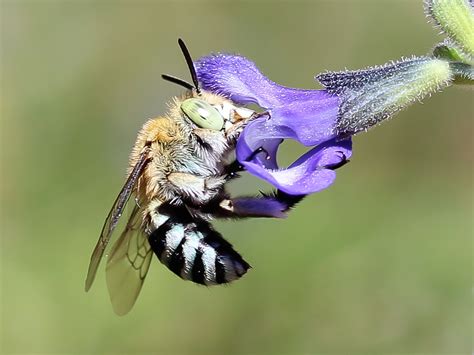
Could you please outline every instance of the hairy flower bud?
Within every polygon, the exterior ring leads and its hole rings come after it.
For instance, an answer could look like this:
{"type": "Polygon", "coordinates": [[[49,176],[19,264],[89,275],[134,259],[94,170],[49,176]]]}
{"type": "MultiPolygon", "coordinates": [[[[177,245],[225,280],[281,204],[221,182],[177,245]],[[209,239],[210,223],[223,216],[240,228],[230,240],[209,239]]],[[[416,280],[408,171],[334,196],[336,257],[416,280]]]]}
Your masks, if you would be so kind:
{"type": "Polygon", "coordinates": [[[474,58],[474,15],[473,0],[425,0],[425,8],[428,15],[434,20],[435,24],[471,58],[474,58]]]}
{"type": "Polygon", "coordinates": [[[416,57],[395,62],[389,63],[383,66],[354,71],[336,72],[329,72],[321,74],[316,77],[325,87],[329,93],[337,95],[341,99],[338,115],[336,128],[338,135],[352,135],[361,131],[365,131],[391,117],[397,112],[415,101],[420,101],[425,97],[449,85],[453,78],[452,71],[448,62],[427,57],[416,57]]]}

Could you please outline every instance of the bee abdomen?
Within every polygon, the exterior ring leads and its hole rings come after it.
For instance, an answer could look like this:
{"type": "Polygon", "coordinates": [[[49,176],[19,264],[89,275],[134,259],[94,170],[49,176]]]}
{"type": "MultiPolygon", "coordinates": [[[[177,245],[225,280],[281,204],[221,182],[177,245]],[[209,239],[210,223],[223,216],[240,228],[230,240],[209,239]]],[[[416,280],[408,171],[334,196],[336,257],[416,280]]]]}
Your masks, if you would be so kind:
{"type": "Polygon", "coordinates": [[[180,221],[176,218],[170,217],[166,222],[149,234],[149,241],[151,248],[163,264],[181,278],[205,285],[228,283],[241,277],[246,273],[250,266],[217,231],[213,230],[209,223],[204,221],[180,221]]]}

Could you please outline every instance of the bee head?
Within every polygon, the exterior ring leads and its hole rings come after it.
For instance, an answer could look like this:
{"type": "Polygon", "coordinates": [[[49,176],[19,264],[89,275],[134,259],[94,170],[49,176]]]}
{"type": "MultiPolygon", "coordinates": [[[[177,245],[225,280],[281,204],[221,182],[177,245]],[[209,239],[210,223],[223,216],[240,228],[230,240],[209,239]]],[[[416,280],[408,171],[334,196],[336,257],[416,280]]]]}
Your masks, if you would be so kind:
{"type": "Polygon", "coordinates": [[[199,127],[215,131],[221,131],[226,135],[230,132],[236,123],[241,123],[237,126],[242,127],[242,123],[251,117],[255,112],[244,108],[239,108],[233,105],[232,102],[220,96],[205,92],[200,89],[196,71],[190,53],[182,39],[178,39],[178,43],[185,59],[192,79],[193,84],[182,79],[163,73],[162,78],[166,80],[182,86],[191,91],[190,95],[181,102],[179,106],[180,111],[184,113],[186,117],[199,127]]]}

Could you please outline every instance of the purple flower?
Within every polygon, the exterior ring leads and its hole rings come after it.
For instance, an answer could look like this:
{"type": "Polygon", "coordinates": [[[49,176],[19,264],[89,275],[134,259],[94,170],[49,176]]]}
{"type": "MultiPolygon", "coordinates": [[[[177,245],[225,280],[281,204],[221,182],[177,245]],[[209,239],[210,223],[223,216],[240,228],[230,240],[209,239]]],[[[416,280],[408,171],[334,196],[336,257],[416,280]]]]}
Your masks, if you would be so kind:
{"type": "Polygon", "coordinates": [[[257,104],[266,110],[260,117],[249,123],[240,136],[236,147],[237,159],[250,173],[272,184],[279,189],[291,195],[303,195],[319,191],[326,188],[333,183],[336,175],[334,170],[345,163],[351,156],[351,138],[340,138],[336,131],[340,98],[323,90],[307,90],[290,88],[278,85],[267,78],[258,70],[254,63],[241,56],[221,54],[200,58],[195,65],[202,89],[223,95],[239,105],[257,104]],[[278,147],[285,139],[293,139],[308,147],[314,147],[286,168],[279,168],[276,159],[278,147]]]}

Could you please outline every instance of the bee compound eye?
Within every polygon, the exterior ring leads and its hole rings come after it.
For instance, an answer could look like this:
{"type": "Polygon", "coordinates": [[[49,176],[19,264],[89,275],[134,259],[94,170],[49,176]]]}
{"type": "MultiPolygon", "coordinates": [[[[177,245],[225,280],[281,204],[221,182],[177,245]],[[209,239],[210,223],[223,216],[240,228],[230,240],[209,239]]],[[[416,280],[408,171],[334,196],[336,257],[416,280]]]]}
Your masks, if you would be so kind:
{"type": "Polygon", "coordinates": [[[224,125],[224,119],[218,110],[205,101],[200,99],[195,98],[191,98],[183,101],[180,107],[186,116],[190,119],[197,125],[202,128],[214,130],[218,131],[222,129],[224,125]]]}

